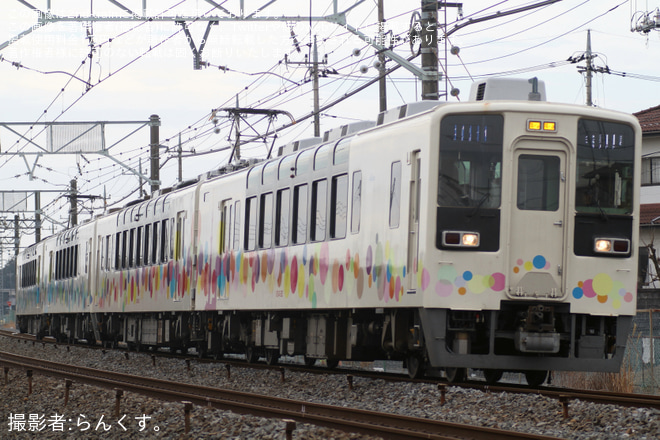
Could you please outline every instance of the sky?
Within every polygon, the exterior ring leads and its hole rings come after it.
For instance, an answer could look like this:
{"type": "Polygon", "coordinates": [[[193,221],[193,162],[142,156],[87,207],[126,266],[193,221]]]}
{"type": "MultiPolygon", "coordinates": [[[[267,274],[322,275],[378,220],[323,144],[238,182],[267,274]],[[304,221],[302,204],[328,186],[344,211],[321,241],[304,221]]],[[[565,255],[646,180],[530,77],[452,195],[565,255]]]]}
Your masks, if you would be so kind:
{"type": "MultiPolygon", "coordinates": [[[[309,21],[308,16],[327,17],[333,14],[333,0],[295,1],[279,0],[260,10],[267,1],[215,0],[225,10],[219,10],[205,0],[146,0],[148,21],[60,21],[37,27],[37,13],[17,0],[0,0],[0,43],[12,42],[0,51],[0,123],[89,122],[145,122],[153,113],[160,117],[161,186],[171,186],[178,181],[177,150],[181,139],[183,181],[227,164],[235,136],[229,114],[221,109],[235,106],[286,111],[298,122],[267,139],[242,145],[241,157],[265,157],[270,147],[313,136],[313,96],[309,67],[316,38],[321,71],[319,95],[321,107],[338,100],[377,76],[375,50],[343,27],[327,21],[309,21]],[[208,25],[204,18],[218,16],[224,20],[211,27],[201,57],[207,67],[193,69],[193,54],[182,26],[161,17],[186,17],[190,36],[198,50],[208,25]],[[253,13],[264,21],[227,21],[230,14],[241,17],[240,4],[244,5],[243,17],[253,13]],[[272,21],[272,17],[300,17],[286,21],[272,21]],[[23,31],[34,28],[29,34],[17,38],[23,31]]],[[[592,81],[593,105],[630,113],[660,105],[660,31],[631,32],[643,17],[655,18],[660,0],[564,0],[528,11],[497,17],[498,11],[504,13],[543,2],[539,0],[465,0],[461,9],[449,8],[438,15],[441,29],[448,29],[449,37],[440,41],[440,66],[445,74],[439,90],[459,89],[459,96],[442,96],[440,100],[467,101],[471,82],[494,76],[545,80],[548,101],[585,104],[585,76],[578,71],[586,62],[570,63],[585,53],[589,29],[595,68],[611,73],[596,73],[592,81]]],[[[0,126],[0,191],[27,191],[27,211],[34,207],[33,191],[42,191],[41,206],[47,219],[42,237],[67,225],[69,181],[76,179],[80,194],[99,197],[80,199],[80,221],[102,213],[105,206],[120,206],[139,197],[140,182],[133,170],[149,174],[149,128],[138,124],[106,124],[103,137],[97,129],[86,141],[86,154],[35,155],[50,142],[43,124],[0,126]],[[106,156],[97,154],[104,136],[106,156]]],[[[377,84],[321,111],[321,131],[359,120],[376,119],[379,108],[377,84]]],[[[422,1],[384,0],[386,46],[405,59],[416,50],[407,40],[411,21],[422,1]]],[[[128,17],[128,13],[106,0],[50,0],[52,14],[62,17],[128,17]]],[[[337,0],[337,10],[345,13],[347,23],[372,39],[379,31],[376,0],[337,0]]],[[[387,80],[387,103],[390,108],[420,100],[421,85],[411,72],[399,67],[387,80]]],[[[267,121],[254,116],[242,125],[242,140],[267,132],[267,121]]],[[[122,5],[141,17],[142,0],[119,0],[122,5]]],[[[280,114],[271,127],[279,128],[291,122],[287,114],[280,114]]],[[[48,0],[28,0],[30,6],[46,12],[48,0]]],[[[33,239],[27,231],[20,240],[23,247],[33,239]]],[[[33,219],[33,212],[24,212],[21,219],[33,219]]],[[[56,145],[62,138],[55,135],[51,139],[56,145]]],[[[388,58],[387,69],[397,64],[388,58]]],[[[0,217],[12,220],[13,212],[0,217]]]]}

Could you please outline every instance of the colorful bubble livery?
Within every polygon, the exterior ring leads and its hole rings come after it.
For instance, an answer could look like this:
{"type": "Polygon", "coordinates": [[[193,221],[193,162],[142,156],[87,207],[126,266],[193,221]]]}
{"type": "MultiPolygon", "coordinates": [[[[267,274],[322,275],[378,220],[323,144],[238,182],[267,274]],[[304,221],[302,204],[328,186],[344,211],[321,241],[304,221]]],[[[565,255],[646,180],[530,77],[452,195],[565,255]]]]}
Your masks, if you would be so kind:
{"type": "Polygon", "coordinates": [[[28,246],[17,257],[17,312],[19,330],[64,340],[196,351],[200,356],[240,352],[249,361],[277,362],[281,355],[299,356],[310,364],[321,358],[331,367],[343,360],[400,359],[413,377],[444,372],[450,380],[462,380],[468,368],[484,370],[489,381],[496,381],[504,370],[524,372],[531,384],[542,384],[548,370],[618,371],[623,356],[629,327],[636,308],[637,257],[640,169],[640,130],[635,117],[602,109],[534,101],[487,99],[496,90],[511,92],[513,97],[526,96],[533,82],[510,80],[488,81],[476,86],[473,101],[461,103],[416,102],[381,114],[376,122],[360,122],[327,132],[324,137],[298,141],[279,147],[277,157],[236,162],[140,200],[28,246]]]}

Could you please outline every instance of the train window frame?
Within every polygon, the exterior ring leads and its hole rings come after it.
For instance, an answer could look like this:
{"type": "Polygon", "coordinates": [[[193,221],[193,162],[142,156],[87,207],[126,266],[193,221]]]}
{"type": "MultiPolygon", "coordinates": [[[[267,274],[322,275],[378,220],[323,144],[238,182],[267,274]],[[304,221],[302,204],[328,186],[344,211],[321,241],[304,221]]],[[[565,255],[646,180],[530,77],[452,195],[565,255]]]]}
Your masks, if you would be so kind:
{"type": "Polygon", "coordinates": [[[401,187],[402,165],[401,161],[396,161],[391,164],[390,190],[389,195],[389,227],[392,229],[398,228],[400,225],[401,197],[401,187]]]}
{"type": "Polygon", "coordinates": [[[278,247],[289,245],[290,224],[291,188],[282,188],[277,191],[275,203],[275,229],[274,234],[275,246],[278,247]]]}
{"type": "Polygon", "coordinates": [[[559,156],[553,155],[521,154],[518,158],[517,170],[516,199],[516,205],[519,210],[532,211],[542,211],[553,212],[558,210],[561,196],[560,189],[561,160],[559,156]],[[542,166],[542,170],[537,169],[530,172],[529,167],[533,165],[532,161],[542,166]],[[533,180],[525,176],[534,176],[533,180]],[[540,180],[535,178],[540,176],[540,180]]]}
{"type": "Polygon", "coordinates": [[[332,155],[334,148],[334,144],[330,143],[322,145],[316,149],[314,156],[313,170],[317,171],[325,169],[332,164],[332,155]]]}
{"type": "Polygon", "coordinates": [[[293,202],[292,221],[291,229],[292,239],[291,243],[295,245],[300,244],[305,244],[307,240],[307,229],[308,231],[307,219],[309,192],[308,183],[304,183],[299,185],[294,186],[293,202]]]}
{"type": "Polygon", "coordinates": [[[252,251],[256,249],[257,245],[258,204],[258,200],[257,196],[254,196],[246,198],[245,203],[244,237],[243,244],[244,251],[252,251]]]}
{"type": "Polygon", "coordinates": [[[160,254],[159,258],[161,263],[166,263],[170,260],[168,251],[169,237],[168,231],[169,227],[169,219],[167,218],[162,220],[161,219],[160,236],[160,254]]]}
{"type": "Polygon", "coordinates": [[[259,211],[258,244],[257,244],[260,249],[268,249],[272,247],[273,235],[273,199],[274,197],[272,192],[268,192],[260,194],[259,211]]]}
{"type": "Polygon", "coordinates": [[[151,250],[151,264],[154,265],[159,263],[159,229],[160,221],[152,222],[152,228],[151,235],[152,233],[151,250]]]}
{"type": "Polygon", "coordinates": [[[129,234],[128,257],[128,268],[133,268],[136,266],[135,255],[135,246],[136,232],[136,228],[132,228],[129,230],[129,234]]]}
{"type": "Polygon", "coordinates": [[[176,230],[174,240],[175,240],[174,249],[174,260],[177,261],[183,260],[185,255],[185,231],[187,214],[186,211],[178,211],[176,218],[176,230]]]}
{"type": "Polygon", "coordinates": [[[327,234],[327,219],[328,187],[327,179],[319,179],[312,182],[310,217],[310,242],[320,242],[325,241],[327,234]]]}
{"type": "Polygon", "coordinates": [[[330,203],[330,239],[340,239],[346,237],[348,225],[348,186],[349,188],[348,173],[332,176],[330,203]],[[339,186],[343,183],[343,188],[339,186]]]}
{"type": "Polygon", "coordinates": [[[142,248],[142,265],[149,265],[150,263],[149,252],[150,248],[151,234],[151,223],[146,223],[144,226],[144,230],[142,248]]]}
{"type": "Polygon", "coordinates": [[[114,259],[113,270],[117,270],[121,268],[121,255],[120,251],[121,247],[121,232],[117,232],[115,235],[115,240],[114,259]]]}
{"type": "Polygon", "coordinates": [[[234,205],[234,217],[235,215],[234,222],[233,241],[232,248],[235,250],[240,250],[241,248],[241,204],[241,200],[237,200],[234,205]]]}

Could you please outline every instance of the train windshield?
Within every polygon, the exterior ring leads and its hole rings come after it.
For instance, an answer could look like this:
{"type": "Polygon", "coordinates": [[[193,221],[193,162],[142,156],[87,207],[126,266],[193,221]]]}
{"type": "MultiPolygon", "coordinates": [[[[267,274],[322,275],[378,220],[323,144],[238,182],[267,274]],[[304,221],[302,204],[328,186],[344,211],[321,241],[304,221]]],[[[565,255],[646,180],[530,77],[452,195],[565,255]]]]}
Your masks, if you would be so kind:
{"type": "Polygon", "coordinates": [[[628,125],[612,122],[584,119],[580,119],[578,123],[576,205],[576,211],[584,213],[615,214],[632,214],[633,201],[634,139],[634,130],[628,125]]]}
{"type": "Polygon", "coordinates": [[[463,114],[459,115],[449,115],[442,120],[441,127],[438,192],[438,206],[455,207],[496,208],[500,206],[501,196],[502,155],[503,147],[503,117],[499,115],[484,115],[463,114]]]}

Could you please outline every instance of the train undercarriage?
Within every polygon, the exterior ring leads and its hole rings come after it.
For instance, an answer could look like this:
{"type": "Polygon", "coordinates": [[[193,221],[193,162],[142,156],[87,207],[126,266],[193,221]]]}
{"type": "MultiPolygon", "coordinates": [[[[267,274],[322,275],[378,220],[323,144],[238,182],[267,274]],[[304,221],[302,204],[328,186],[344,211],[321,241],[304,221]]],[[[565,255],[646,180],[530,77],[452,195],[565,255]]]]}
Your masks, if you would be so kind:
{"type": "Polygon", "coordinates": [[[84,341],[112,346],[122,343],[135,350],[166,348],[184,353],[193,347],[199,356],[208,356],[218,359],[229,353],[244,354],[248,362],[254,362],[263,357],[268,364],[276,364],[280,357],[302,355],[309,366],[323,358],[329,367],[335,367],[341,360],[368,361],[379,359],[402,360],[411,377],[420,377],[426,374],[439,374],[442,369],[450,381],[464,381],[468,368],[482,370],[487,381],[496,383],[505,371],[524,372],[529,384],[538,385],[544,382],[549,370],[599,371],[619,371],[631,318],[624,316],[612,317],[571,314],[567,305],[545,305],[537,303],[504,303],[498,311],[462,311],[443,309],[375,309],[329,310],[312,313],[301,311],[272,311],[192,312],[76,314],[32,316],[18,316],[18,325],[21,332],[35,334],[39,337],[51,336],[62,342],[84,341]]]}

